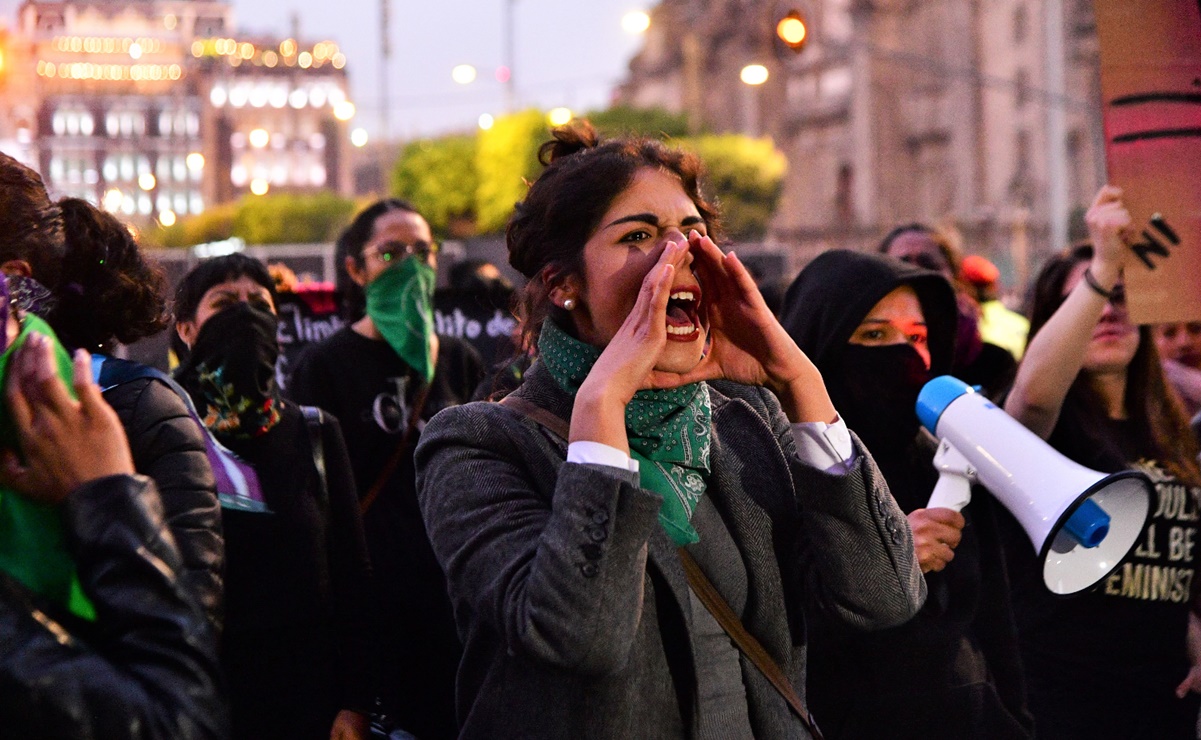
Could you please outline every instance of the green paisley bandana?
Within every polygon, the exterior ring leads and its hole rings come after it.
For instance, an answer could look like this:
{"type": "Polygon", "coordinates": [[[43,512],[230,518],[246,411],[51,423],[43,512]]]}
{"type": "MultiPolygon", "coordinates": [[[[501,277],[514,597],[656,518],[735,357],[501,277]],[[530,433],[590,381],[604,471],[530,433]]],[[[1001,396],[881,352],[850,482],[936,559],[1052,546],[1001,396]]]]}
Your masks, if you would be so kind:
{"type": "MultiPolygon", "coordinates": [[[[636,393],[626,408],[626,425],[632,457],[639,461],[641,486],[664,497],[658,519],[671,539],[680,546],[697,542],[700,538],[689,520],[706,489],[709,470],[711,408],[708,386],[701,382],[667,390],[643,390],[636,393]]],[[[574,396],[600,354],[600,350],[569,336],[549,319],[543,325],[539,341],[539,353],[548,370],[562,388],[574,396]]]]}
{"type": "Polygon", "coordinates": [[[434,331],[433,293],[435,288],[436,274],[434,269],[414,256],[408,256],[397,265],[386,270],[365,287],[366,312],[391,348],[428,383],[432,381],[435,370],[435,362],[431,342],[434,331]]]}
{"type": "MultiPolygon", "coordinates": [[[[53,602],[66,606],[69,611],[87,620],[95,620],[95,608],[82,590],[75,564],[69,552],[59,507],[31,501],[8,489],[0,488],[0,567],[31,590],[53,602]]],[[[36,332],[49,338],[53,344],[59,373],[73,397],[71,359],[49,326],[31,313],[23,319],[21,331],[11,347],[0,356],[0,388],[7,377],[8,364],[14,351],[25,343],[31,333],[36,332]]],[[[5,405],[0,409],[0,446],[17,449],[16,431],[5,405]]]]}

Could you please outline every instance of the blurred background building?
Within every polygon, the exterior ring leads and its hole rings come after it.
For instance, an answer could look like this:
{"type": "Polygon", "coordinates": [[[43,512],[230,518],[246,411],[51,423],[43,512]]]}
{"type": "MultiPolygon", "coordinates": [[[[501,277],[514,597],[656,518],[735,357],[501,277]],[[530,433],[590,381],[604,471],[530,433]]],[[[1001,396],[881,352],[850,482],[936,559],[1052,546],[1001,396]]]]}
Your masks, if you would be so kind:
{"type": "Polygon", "coordinates": [[[0,148],[39,170],[53,192],[90,199],[135,222],[156,219],[169,226],[178,216],[200,213],[209,204],[227,201],[247,192],[333,190],[348,193],[351,183],[346,150],[350,145],[347,126],[355,111],[348,93],[345,56],[332,41],[303,42],[295,38],[237,38],[229,4],[207,0],[69,1],[61,2],[25,2],[15,27],[0,43],[0,148]]]}
{"type": "Polygon", "coordinates": [[[941,225],[958,235],[966,249],[988,255],[1022,286],[1038,261],[1029,245],[1055,249],[1069,241],[1069,226],[1105,179],[1097,41],[1091,1],[1081,0],[665,0],[652,10],[644,48],[633,60],[617,100],[635,106],[662,106],[689,115],[693,128],[771,136],[790,162],[768,241],[793,249],[802,260],[830,247],[871,248],[892,226],[917,220],[941,225]],[[796,53],[777,36],[776,24],[792,11],[804,20],[807,36],[796,53]],[[762,65],[763,73],[744,81],[747,65],[762,65]]]}

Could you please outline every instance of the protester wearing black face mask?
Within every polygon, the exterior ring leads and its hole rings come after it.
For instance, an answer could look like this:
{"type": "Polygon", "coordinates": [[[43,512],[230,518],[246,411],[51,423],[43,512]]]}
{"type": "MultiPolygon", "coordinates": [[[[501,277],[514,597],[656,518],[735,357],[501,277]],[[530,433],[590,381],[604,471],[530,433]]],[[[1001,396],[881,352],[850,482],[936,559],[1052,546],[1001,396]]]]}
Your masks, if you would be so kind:
{"type": "Polygon", "coordinates": [[[1016,653],[1017,645],[991,498],[979,488],[963,512],[925,508],[938,476],[931,463],[937,442],[921,429],[914,406],[919,392],[928,379],[949,372],[954,351],[957,311],[953,289],[942,275],[891,258],[839,250],[823,253],[805,268],[787,292],[781,322],[821,372],[835,407],[868,447],[914,531],[915,547],[930,590],[925,607],[909,624],[873,633],[856,632],[819,618],[811,632],[808,690],[814,714],[828,738],[1029,738],[1032,728],[1016,653]]]}
{"type": "Polygon", "coordinates": [[[221,656],[230,691],[234,738],[366,738],[377,689],[376,642],[378,636],[369,563],[349,460],[336,419],[328,415],[310,423],[299,405],[281,399],[274,370],[279,351],[272,279],[261,263],[241,254],[204,261],[183,279],[176,295],[177,331],[191,353],[176,374],[206,426],[219,441],[256,469],[263,500],[234,506],[223,500],[222,516],[226,541],[226,624],[221,656]]]}

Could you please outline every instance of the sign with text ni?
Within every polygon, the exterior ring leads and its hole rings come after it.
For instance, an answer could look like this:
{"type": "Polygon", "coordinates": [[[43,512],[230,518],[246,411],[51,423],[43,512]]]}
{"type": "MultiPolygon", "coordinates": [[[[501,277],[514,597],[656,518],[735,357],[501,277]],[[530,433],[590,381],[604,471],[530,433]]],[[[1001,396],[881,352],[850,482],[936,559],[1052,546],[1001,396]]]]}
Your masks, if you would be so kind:
{"type": "Polygon", "coordinates": [[[1135,224],[1134,257],[1125,272],[1130,318],[1139,324],[1201,320],[1201,0],[1095,0],[1101,59],[1101,77],[1109,182],[1122,188],[1135,224]]]}

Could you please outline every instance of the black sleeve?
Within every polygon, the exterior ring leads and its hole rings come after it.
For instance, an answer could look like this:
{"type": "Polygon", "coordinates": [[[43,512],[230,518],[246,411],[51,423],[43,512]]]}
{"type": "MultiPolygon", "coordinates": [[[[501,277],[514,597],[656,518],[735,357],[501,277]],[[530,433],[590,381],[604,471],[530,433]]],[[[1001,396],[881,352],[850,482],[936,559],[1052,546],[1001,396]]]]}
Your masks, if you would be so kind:
{"type": "Polygon", "coordinates": [[[329,555],[343,693],[342,708],[366,713],[372,709],[378,688],[380,651],[375,642],[380,622],[373,575],[364,534],[356,488],[346,447],[336,418],[326,412],[322,429],[329,500],[329,555]]]}
{"type": "Polygon", "coordinates": [[[196,601],[178,578],[182,560],[166,525],[155,484],[142,476],[114,476],[91,482],[70,494],[63,507],[69,543],[84,590],[96,608],[97,620],[85,643],[34,605],[28,591],[6,577],[0,580],[0,723],[5,736],[46,738],[191,739],[228,737],[228,711],[222,696],[213,634],[196,601]]]}
{"type": "Polygon", "coordinates": [[[105,394],[105,398],[116,410],[129,439],[136,470],[154,480],[162,498],[166,519],[183,559],[183,578],[197,598],[218,635],[223,621],[223,593],[224,543],[221,526],[221,515],[215,482],[207,455],[204,433],[189,413],[182,399],[166,384],[149,378],[141,378],[116,386],[105,394]]]}

